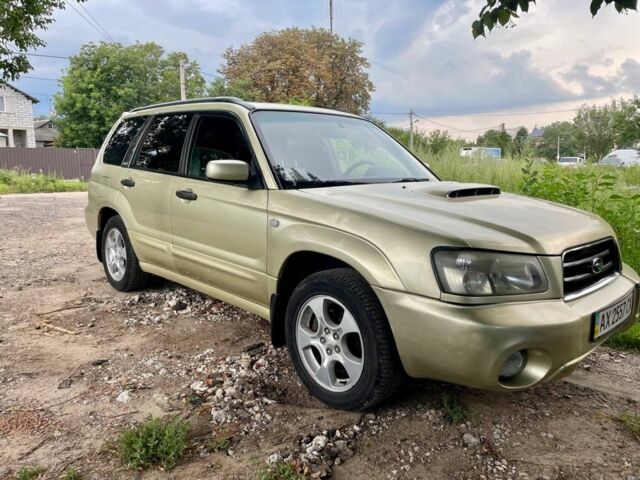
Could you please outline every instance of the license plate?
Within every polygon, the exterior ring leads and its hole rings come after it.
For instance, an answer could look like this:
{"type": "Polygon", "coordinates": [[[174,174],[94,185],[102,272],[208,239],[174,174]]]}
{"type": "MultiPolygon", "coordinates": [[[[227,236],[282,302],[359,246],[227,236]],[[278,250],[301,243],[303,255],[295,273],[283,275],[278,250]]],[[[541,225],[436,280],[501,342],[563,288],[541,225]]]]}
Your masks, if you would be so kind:
{"type": "Polygon", "coordinates": [[[592,341],[607,333],[626,320],[632,315],[634,296],[634,292],[632,292],[620,301],[613,305],[593,314],[592,319],[591,341],[592,341]]]}

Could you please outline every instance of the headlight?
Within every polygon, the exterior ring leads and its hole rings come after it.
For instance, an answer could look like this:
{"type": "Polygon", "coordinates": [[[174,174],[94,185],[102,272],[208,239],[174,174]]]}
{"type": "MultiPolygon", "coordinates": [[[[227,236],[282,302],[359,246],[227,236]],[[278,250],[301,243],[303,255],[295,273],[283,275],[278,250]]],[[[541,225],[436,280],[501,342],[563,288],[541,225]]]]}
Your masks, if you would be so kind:
{"type": "Polygon", "coordinates": [[[541,265],[537,257],[528,255],[510,254],[469,250],[455,250],[443,249],[435,252],[433,256],[434,265],[443,291],[452,294],[470,296],[512,295],[538,293],[546,291],[548,287],[547,281],[541,265]]]}

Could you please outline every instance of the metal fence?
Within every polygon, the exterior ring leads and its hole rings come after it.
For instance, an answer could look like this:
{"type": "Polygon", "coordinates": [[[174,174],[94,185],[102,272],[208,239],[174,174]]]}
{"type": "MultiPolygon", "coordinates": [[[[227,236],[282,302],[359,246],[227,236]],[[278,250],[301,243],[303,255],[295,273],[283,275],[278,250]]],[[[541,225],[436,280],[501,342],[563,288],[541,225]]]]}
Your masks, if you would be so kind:
{"type": "Polygon", "coordinates": [[[88,178],[99,149],[85,148],[72,149],[62,148],[0,148],[0,169],[14,169],[25,170],[35,173],[41,173],[54,174],[66,179],[88,178]]]}

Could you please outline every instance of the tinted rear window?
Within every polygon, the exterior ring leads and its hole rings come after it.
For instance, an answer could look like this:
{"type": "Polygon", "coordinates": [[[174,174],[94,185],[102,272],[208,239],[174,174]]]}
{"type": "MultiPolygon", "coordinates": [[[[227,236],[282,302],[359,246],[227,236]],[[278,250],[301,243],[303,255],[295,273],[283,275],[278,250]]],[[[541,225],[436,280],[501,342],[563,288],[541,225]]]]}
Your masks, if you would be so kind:
{"type": "Polygon", "coordinates": [[[119,124],[105,149],[103,157],[103,163],[114,165],[121,165],[125,159],[128,150],[133,140],[145,121],[147,117],[135,117],[124,120],[119,124]]]}
{"type": "Polygon", "coordinates": [[[132,166],[136,168],[140,168],[170,173],[178,173],[180,158],[183,144],[192,115],[193,114],[169,114],[156,116],[145,137],[137,157],[132,166]]]}

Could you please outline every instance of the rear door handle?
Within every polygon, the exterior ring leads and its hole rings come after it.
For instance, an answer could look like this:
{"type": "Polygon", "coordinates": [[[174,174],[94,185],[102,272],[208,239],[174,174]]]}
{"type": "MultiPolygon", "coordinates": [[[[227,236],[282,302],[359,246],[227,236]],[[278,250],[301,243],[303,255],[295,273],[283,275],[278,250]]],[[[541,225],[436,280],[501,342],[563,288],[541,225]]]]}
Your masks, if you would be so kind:
{"type": "Polygon", "coordinates": [[[128,187],[130,188],[135,186],[135,182],[133,179],[129,178],[125,178],[120,181],[120,182],[123,186],[128,187]]]}
{"type": "Polygon", "coordinates": [[[176,192],[176,196],[181,199],[191,201],[195,201],[197,198],[197,194],[190,190],[179,190],[177,191],[176,192]]]}

